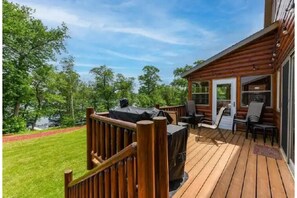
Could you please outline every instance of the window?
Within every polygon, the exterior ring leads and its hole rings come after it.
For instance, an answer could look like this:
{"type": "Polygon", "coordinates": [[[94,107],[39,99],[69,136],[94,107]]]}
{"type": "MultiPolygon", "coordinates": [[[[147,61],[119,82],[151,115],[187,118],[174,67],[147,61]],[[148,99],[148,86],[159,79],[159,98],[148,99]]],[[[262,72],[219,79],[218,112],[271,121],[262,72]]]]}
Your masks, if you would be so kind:
{"type": "Polygon", "coordinates": [[[246,107],[244,106],[248,106],[251,101],[255,101],[264,102],[267,107],[271,107],[272,105],[271,98],[271,75],[263,75],[259,76],[254,76],[242,77],[241,80],[241,106],[246,107]]]}
{"type": "Polygon", "coordinates": [[[207,81],[203,81],[197,82],[197,81],[192,83],[192,98],[195,102],[195,104],[204,105],[208,105],[209,103],[209,82],[207,81]]]}

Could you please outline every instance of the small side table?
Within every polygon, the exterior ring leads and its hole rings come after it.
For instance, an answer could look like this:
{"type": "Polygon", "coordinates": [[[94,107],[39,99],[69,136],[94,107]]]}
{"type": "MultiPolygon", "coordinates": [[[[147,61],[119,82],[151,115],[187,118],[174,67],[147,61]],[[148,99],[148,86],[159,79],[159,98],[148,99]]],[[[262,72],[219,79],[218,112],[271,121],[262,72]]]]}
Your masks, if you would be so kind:
{"type": "Polygon", "coordinates": [[[191,125],[192,127],[193,125],[195,129],[196,125],[197,124],[201,122],[201,121],[204,117],[204,115],[202,114],[195,114],[195,116],[182,116],[179,118],[180,122],[185,122],[191,125]]]}
{"type": "Polygon", "coordinates": [[[192,127],[193,123],[193,117],[191,116],[181,116],[180,118],[179,116],[179,121],[182,122],[183,122],[190,124],[192,127]]]}
{"type": "Polygon", "coordinates": [[[263,123],[265,124],[253,124],[252,129],[253,129],[252,131],[254,140],[254,142],[256,138],[256,134],[255,130],[258,129],[263,130],[263,133],[264,143],[266,143],[266,134],[267,130],[271,130],[271,135],[272,139],[271,143],[273,147],[274,138],[277,134],[277,127],[275,125],[267,123],[268,124],[263,123]]]}

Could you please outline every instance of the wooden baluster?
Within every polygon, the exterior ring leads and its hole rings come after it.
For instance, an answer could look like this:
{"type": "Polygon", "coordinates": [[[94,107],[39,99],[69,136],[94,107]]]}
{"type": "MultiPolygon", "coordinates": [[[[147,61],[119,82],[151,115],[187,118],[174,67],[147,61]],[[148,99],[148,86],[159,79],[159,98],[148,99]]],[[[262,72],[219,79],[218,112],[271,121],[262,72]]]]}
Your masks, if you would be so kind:
{"type": "Polygon", "coordinates": [[[105,125],[104,127],[105,123],[104,122],[100,122],[100,148],[101,156],[102,160],[105,160],[105,125]]]}
{"type": "MultiPolygon", "coordinates": [[[[136,156],[132,159],[134,159],[134,177],[135,187],[137,183],[137,157],[136,156]]],[[[132,141],[134,142],[138,142],[137,141],[136,131],[133,131],[132,137],[132,141]]]]}
{"type": "Polygon", "coordinates": [[[110,173],[109,168],[108,168],[104,170],[104,182],[105,194],[105,198],[109,198],[110,196],[110,192],[111,194],[110,189],[110,173]]]}
{"type": "Polygon", "coordinates": [[[168,157],[168,147],[167,126],[167,121],[165,117],[157,117],[153,118],[154,123],[155,147],[155,177],[156,185],[155,183],[156,189],[156,197],[169,197],[169,178],[168,157]]]}
{"type": "Polygon", "coordinates": [[[85,198],[85,185],[86,187],[84,180],[81,185],[81,198],[85,198]]]}
{"type": "Polygon", "coordinates": [[[96,124],[96,150],[98,157],[101,156],[101,153],[99,145],[100,145],[100,121],[97,121],[96,124]]]}
{"type": "Polygon", "coordinates": [[[87,134],[86,137],[87,135],[87,169],[89,170],[93,168],[92,156],[91,155],[92,147],[91,149],[92,145],[92,121],[90,117],[92,113],[93,114],[94,113],[94,109],[92,108],[87,108],[86,115],[87,134]]]}
{"type": "Polygon", "coordinates": [[[77,193],[78,197],[82,197],[82,192],[81,194],[82,190],[82,184],[80,184],[82,183],[78,184],[78,195],[77,193]]]}
{"type": "Polygon", "coordinates": [[[120,127],[117,127],[117,154],[121,149],[122,151],[122,139],[121,136],[122,138],[121,129],[120,127]]]}
{"type": "Polygon", "coordinates": [[[136,187],[134,179],[134,162],[133,157],[129,157],[127,160],[127,169],[128,185],[128,198],[134,198],[135,196],[135,187],[136,187]]]}
{"type": "Polygon", "coordinates": [[[64,191],[65,195],[64,193],[65,198],[66,198],[70,197],[68,187],[69,184],[72,180],[73,179],[72,170],[65,170],[64,175],[64,191]]]}
{"type": "Polygon", "coordinates": [[[102,172],[100,172],[99,175],[99,196],[100,198],[104,198],[104,178],[102,177],[104,177],[102,172]]]}
{"type": "Polygon", "coordinates": [[[111,127],[111,156],[113,156],[116,152],[116,137],[115,128],[112,124],[111,127]]]}
{"type": "Polygon", "coordinates": [[[106,159],[110,158],[111,154],[110,156],[110,126],[109,124],[105,124],[105,144],[106,148],[105,146],[106,159]]]}
{"type": "Polygon", "coordinates": [[[121,160],[118,164],[118,186],[119,198],[125,198],[126,196],[125,180],[124,167],[124,165],[122,161],[121,160]]]}
{"type": "Polygon", "coordinates": [[[146,121],[141,121],[137,122],[137,158],[138,180],[138,197],[145,198],[154,198],[155,196],[155,170],[154,163],[155,165],[154,154],[155,153],[154,146],[154,126],[152,121],[150,121],[144,120],[146,121]]]}
{"type": "Polygon", "coordinates": [[[94,119],[92,119],[92,138],[91,136],[92,142],[92,147],[91,152],[96,153],[96,145],[95,147],[96,142],[95,144],[96,138],[96,120],[94,119]]]}
{"type": "Polygon", "coordinates": [[[79,184],[76,185],[75,196],[78,198],[79,196],[79,184]]]}
{"type": "Polygon", "coordinates": [[[84,181],[83,180],[84,186],[84,197],[87,197],[85,198],[89,197],[89,180],[88,179],[84,181]]]}
{"type": "Polygon", "coordinates": [[[124,129],[124,148],[128,146],[129,144],[129,131],[126,129],[124,129]]]}
{"type": "MultiPolygon", "coordinates": [[[[129,131],[126,129],[124,129],[124,148],[128,146],[129,144],[129,131]]],[[[127,165],[126,161],[122,162],[124,163],[124,175],[126,179],[127,173],[127,165]]]]}
{"type": "Polygon", "coordinates": [[[93,189],[94,185],[94,176],[93,176],[89,178],[89,182],[88,187],[89,185],[89,190],[88,197],[95,197],[93,196],[94,194],[94,187],[93,189]]]}
{"type": "Polygon", "coordinates": [[[117,174],[117,170],[115,165],[114,164],[111,168],[111,198],[117,198],[118,196],[118,191],[117,184],[118,186],[117,174]]]}
{"type": "Polygon", "coordinates": [[[99,177],[97,173],[94,177],[93,190],[94,188],[94,196],[95,198],[99,197],[99,186],[98,181],[99,183],[98,179],[99,181],[99,177]]]}

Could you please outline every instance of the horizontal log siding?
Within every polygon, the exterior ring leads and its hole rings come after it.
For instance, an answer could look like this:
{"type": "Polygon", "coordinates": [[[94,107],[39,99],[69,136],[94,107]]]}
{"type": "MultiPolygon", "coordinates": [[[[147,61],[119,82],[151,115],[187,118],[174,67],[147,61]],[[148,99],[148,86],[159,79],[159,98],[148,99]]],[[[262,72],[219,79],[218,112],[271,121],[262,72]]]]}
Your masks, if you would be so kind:
{"type": "MultiPolygon", "coordinates": [[[[245,116],[247,112],[247,108],[243,107],[240,107],[241,102],[241,90],[240,79],[242,76],[246,76],[268,74],[274,74],[274,69],[268,65],[271,63],[272,53],[275,45],[276,37],[276,31],[269,33],[258,39],[234,51],[227,55],[194,72],[188,76],[189,89],[191,82],[195,81],[210,80],[209,102],[209,106],[196,106],[197,110],[202,112],[208,117],[212,117],[212,80],[216,79],[231,78],[237,78],[237,97],[236,101],[237,105],[237,115],[241,116],[245,116]],[[254,72],[253,68],[253,63],[257,69],[254,72]]],[[[269,108],[265,110],[264,117],[264,121],[270,122],[274,122],[273,108],[269,108]]],[[[272,85],[273,88],[272,93],[276,93],[276,88],[272,85]]],[[[272,102],[274,103],[276,102],[273,97],[272,102]]],[[[274,75],[272,77],[274,80],[274,75]]],[[[191,97],[189,94],[189,98],[191,97]]]]}
{"type": "MultiPolygon", "coordinates": [[[[280,68],[282,64],[285,60],[290,54],[293,50],[295,46],[294,47],[295,29],[295,22],[294,13],[288,12],[286,12],[286,8],[287,8],[290,1],[277,1],[277,2],[282,4],[279,6],[279,10],[274,13],[277,14],[276,18],[280,23],[280,27],[279,27],[277,35],[280,41],[281,46],[277,49],[277,53],[276,60],[274,64],[275,70],[276,71],[280,68]],[[287,36],[282,34],[282,29],[285,25],[288,31],[288,32],[287,36]]],[[[276,109],[276,105],[275,103],[274,110],[274,119],[279,129],[280,127],[280,117],[281,117],[280,113],[276,109]]],[[[282,73],[280,76],[282,77],[282,73]]],[[[280,88],[281,90],[281,85],[280,88]]],[[[276,94],[275,97],[276,99],[276,94]]]]}

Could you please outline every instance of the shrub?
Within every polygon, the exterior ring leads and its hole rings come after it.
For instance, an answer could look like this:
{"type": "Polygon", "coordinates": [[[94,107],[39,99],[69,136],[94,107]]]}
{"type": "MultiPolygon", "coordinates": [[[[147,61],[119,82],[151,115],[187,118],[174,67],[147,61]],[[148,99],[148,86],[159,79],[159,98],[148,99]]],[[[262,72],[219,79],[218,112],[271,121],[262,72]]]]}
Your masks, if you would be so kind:
{"type": "Polygon", "coordinates": [[[62,116],[61,125],[64,127],[74,126],[75,124],[75,120],[70,116],[64,116],[63,118],[62,116]]]}
{"type": "Polygon", "coordinates": [[[12,118],[8,118],[8,119],[3,121],[3,134],[12,133],[17,133],[23,131],[27,130],[26,129],[26,122],[23,118],[19,117],[10,117],[12,118]]]}

